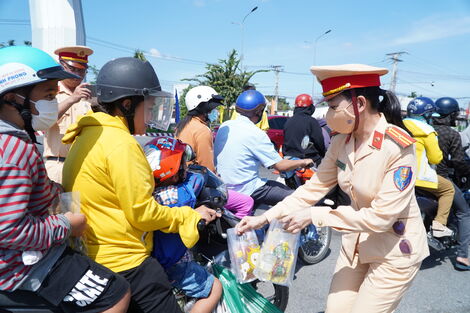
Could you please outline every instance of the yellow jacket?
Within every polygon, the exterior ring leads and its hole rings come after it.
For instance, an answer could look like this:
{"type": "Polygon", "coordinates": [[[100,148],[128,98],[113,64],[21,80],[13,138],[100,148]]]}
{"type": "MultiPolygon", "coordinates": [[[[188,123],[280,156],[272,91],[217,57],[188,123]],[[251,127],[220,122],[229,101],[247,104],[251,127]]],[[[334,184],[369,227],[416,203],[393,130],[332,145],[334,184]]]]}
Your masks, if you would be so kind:
{"type": "Polygon", "coordinates": [[[408,129],[412,134],[413,137],[416,141],[416,153],[418,169],[417,174],[416,186],[437,189],[438,185],[437,174],[435,170],[429,164],[436,164],[440,163],[443,157],[442,151],[440,150],[438,142],[437,133],[432,126],[420,120],[411,118],[406,118],[403,122],[408,129]]]}
{"type": "MultiPolygon", "coordinates": [[[[262,117],[261,121],[256,124],[257,127],[264,131],[268,130],[269,128],[269,123],[266,111],[264,111],[262,117]]],[[[230,119],[233,120],[237,118],[238,113],[234,110],[230,119]]]]}
{"type": "Polygon", "coordinates": [[[154,189],[154,179],[149,165],[142,149],[139,144],[130,134],[124,119],[103,113],[90,113],[71,125],[62,140],[66,144],[73,143],[64,165],[63,174],[63,185],[66,191],[80,191],[81,211],[86,215],[89,226],[85,233],[89,256],[97,262],[116,272],[119,272],[137,267],[149,256],[153,246],[153,230],[161,230],[165,232],[179,233],[186,247],[192,247],[199,239],[197,224],[202,216],[189,207],[171,208],[157,204],[152,195],[154,189]]]}

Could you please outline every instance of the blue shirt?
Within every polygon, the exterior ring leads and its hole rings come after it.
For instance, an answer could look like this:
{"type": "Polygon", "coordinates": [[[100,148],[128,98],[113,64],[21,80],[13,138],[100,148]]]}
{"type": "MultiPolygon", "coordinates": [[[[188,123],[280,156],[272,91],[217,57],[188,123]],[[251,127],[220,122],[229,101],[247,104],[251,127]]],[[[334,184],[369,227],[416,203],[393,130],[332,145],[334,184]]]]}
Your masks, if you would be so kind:
{"type": "Polygon", "coordinates": [[[260,129],[250,120],[246,116],[238,115],[237,119],[224,122],[218,130],[214,145],[215,162],[217,171],[229,189],[248,195],[250,195],[257,189],[265,184],[267,180],[259,177],[259,166],[270,167],[282,160],[279,154],[275,151],[274,147],[266,133],[260,129]]]}

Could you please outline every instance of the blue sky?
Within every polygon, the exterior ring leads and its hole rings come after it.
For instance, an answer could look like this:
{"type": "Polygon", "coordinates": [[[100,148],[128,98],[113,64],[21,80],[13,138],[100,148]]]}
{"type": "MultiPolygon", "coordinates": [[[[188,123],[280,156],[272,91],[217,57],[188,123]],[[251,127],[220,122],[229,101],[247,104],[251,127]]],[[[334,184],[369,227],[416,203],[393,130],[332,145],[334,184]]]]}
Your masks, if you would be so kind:
{"type": "MultiPolygon", "coordinates": [[[[82,0],[88,44],[95,50],[90,63],[101,67],[109,59],[133,54],[130,50],[108,45],[105,41],[131,48],[138,48],[149,52],[148,60],[154,65],[164,88],[171,91],[173,85],[181,80],[204,72],[204,62],[214,62],[225,57],[232,48],[241,49],[241,28],[231,22],[240,22],[253,7],[259,7],[245,19],[244,48],[244,63],[248,71],[273,65],[283,65],[285,72],[280,73],[279,94],[291,98],[300,93],[311,93],[313,76],[308,71],[313,62],[313,42],[327,30],[332,29],[330,33],[317,40],[316,49],[316,65],[352,63],[362,63],[391,69],[392,65],[385,54],[398,51],[407,51],[398,67],[397,93],[408,94],[412,91],[434,98],[448,96],[458,97],[461,106],[466,106],[470,99],[470,0],[396,0],[392,1],[376,0],[351,1],[341,0],[320,1],[314,0],[171,0],[164,1],[82,0]],[[174,57],[182,58],[175,61],[174,57]]],[[[31,39],[30,27],[24,21],[29,20],[28,0],[0,0],[0,42],[12,39],[19,41],[31,39]],[[11,19],[20,21],[15,26],[11,19]]],[[[253,81],[264,94],[274,94],[275,76],[273,72],[257,74],[253,81]]],[[[389,88],[390,74],[381,79],[384,87],[389,88]]],[[[318,83],[315,87],[315,94],[321,92],[318,83]]]]}

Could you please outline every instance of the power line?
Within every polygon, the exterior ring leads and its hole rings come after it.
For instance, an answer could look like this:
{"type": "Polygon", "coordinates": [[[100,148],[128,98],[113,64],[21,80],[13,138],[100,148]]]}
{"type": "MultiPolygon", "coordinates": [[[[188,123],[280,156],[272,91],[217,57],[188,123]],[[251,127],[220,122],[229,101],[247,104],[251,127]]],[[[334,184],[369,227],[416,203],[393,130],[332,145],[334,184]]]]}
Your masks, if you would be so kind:
{"type": "Polygon", "coordinates": [[[397,70],[398,62],[400,62],[404,61],[398,58],[403,54],[408,53],[404,51],[400,51],[402,52],[396,52],[385,54],[388,56],[390,56],[390,60],[394,61],[393,62],[392,77],[390,85],[390,89],[393,93],[395,90],[397,78],[397,70]]]}

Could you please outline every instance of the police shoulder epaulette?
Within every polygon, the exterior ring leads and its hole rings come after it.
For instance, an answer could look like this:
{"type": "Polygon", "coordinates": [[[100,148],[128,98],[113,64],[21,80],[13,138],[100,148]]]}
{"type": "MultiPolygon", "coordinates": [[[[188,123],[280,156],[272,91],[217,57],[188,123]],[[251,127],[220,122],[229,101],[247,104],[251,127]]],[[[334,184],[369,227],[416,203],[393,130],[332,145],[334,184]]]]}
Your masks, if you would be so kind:
{"type": "Polygon", "coordinates": [[[405,148],[411,145],[416,142],[416,140],[403,130],[397,127],[391,126],[392,127],[388,127],[385,133],[395,142],[403,148],[405,148]]]}

